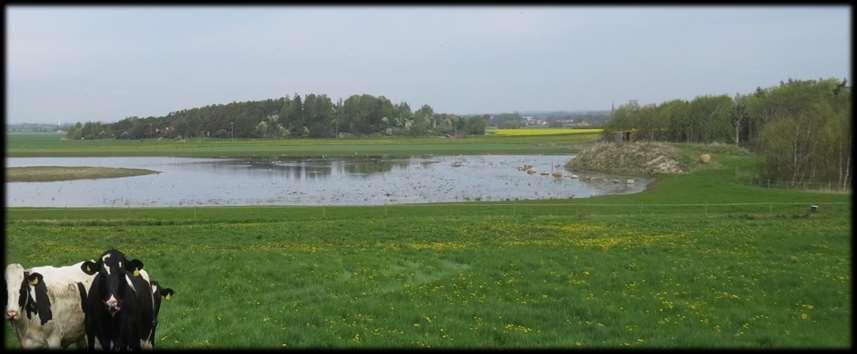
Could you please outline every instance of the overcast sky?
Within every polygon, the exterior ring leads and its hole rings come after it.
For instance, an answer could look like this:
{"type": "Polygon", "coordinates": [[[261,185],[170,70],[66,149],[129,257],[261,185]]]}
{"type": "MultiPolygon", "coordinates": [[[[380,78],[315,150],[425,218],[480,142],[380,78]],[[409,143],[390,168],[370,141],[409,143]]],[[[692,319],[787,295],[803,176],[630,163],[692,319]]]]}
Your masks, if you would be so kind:
{"type": "Polygon", "coordinates": [[[770,86],[788,78],[850,77],[850,13],[848,7],[286,7],[7,7],[6,38],[7,122],[115,121],[128,116],[162,115],[175,110],[210,104],[281,97],[294,94],[323,93],[335,99],[363,93],[386,96],[394,102],[407,101],[413,109],[428,103],[438,112],[475,113],[538,110],[605,110],[634,98],[643,104],[707,94],[733,94],[770,86]]]}

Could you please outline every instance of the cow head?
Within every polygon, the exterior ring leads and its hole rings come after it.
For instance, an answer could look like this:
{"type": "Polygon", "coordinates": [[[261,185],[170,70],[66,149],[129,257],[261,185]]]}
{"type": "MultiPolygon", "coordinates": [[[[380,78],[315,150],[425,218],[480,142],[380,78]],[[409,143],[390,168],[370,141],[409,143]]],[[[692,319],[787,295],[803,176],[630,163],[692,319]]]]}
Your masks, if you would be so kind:
{"type": "Polygon", "coordinates": [[[43,325],[52,319],[51,305],[49,297],[47,293],[47,287],[41,274],[36,272],[31,272],[25,271],[22,264],[8,264],[5,271],[6,288],[7,288],[6,318],[13,321],[20,320],[22,312],[26,312],[27,318],[31,320],[33,313],[38,314],[41,324],[43,325]]]}
{"type": "Polygon", "coordinates": [[[132,274],[136,275],[143,267],[142,261],[136,260],[128,261],[123,253],[114,249],[103,252],[97,261],[86,261],[81,266],[82,271],[90,275],[96,275],[93,281],[101,284],[97,288],[102,290],[97,294],[92,294],[89,296],[98,296],[111,316],[115,316],[120,310],[122,305],[121,301],[126,290],[130,284],[130,280],[128,277],[132,274]]]}
{"type": "Polygon", "coordinates": [[[170,288],[164,288],[159,290],[160,294],[160,295],[166,299],[169,300],[172,295],[174,295],[174,290],[170,288]]]}

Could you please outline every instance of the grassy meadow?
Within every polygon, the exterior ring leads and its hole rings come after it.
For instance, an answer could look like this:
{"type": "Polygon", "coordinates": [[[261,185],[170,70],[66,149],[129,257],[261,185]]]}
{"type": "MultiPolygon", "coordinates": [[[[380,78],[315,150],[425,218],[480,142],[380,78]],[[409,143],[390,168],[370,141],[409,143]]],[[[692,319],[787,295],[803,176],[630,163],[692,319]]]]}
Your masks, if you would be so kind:
{"type": "Polygon", "coordinates": [[[585,135],[596,134],[601,134],[604,130],[600,128],[522,128],[518,129],[494,129],[488,132],[498,136],[534,136],[557,135],[574,135],[581,134],[585,135]]]}
{"type": "MultiPolygon", "coordinates": [[[[586,199],[437,204],[361,207],[56,208],[7,208],[6,239],[7,262],[22,262],[25,266],[72,263],[96,257],[107,247],[116,247],[144,262],[152,277],[177,293],[162,306],[157,342],[160,348],[427,347],[851,347],[851,195],[761,188],[739,183],[756,163],[752,154],[712,153],[713,162],[684,175],[662,177],[644,193],[586,199]],[[819,213],[808,214],[809,203],[819,203],[819,213]]],[[[158,152],[175,143],[109,141],[104,150],[122,152],[139,143],[143,152],[158,152]]],[[[92,153],[96,142],[57,142],[41,152],[92,153]]],[[[190,151],[205,152],[205,146],[236,154],[244,142],[203,142],[190,151]]],[[[11,329],[6,325],[7,348],[18,346],[11,329]]],[[[17,156],[40,152],[35,146],[19,147],[17,156]]],[[[695,146],[682,146],[692,156],[695,146]]]]}
{"type": "Polygon", "coordinates": [[[460,138],[432,137],[417,138],[407,137],[382,137],[327,139],[201,139],[173,140],[169,139],[125,140],[109,139],[87,140],[64,140],[59,134],[21,134],[7,135],[7,157],[74,156],[171,156],[194,157],[249,157],[272,156],[297,156],[302,157],[371,155],[404,156],[427,154],[444,155],[467,154],[562,154],[578,151],[582,143],[596,141],[600,136],[600,131],[572,134],[541,136],[528,135],[511,137],[507,136],[471,136],[460,138]]]}

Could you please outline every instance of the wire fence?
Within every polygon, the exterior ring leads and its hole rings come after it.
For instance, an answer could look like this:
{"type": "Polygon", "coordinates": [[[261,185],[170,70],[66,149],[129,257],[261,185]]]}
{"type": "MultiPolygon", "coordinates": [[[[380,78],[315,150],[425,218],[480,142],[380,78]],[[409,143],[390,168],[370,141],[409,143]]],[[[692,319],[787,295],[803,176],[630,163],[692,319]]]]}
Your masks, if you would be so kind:
{"type": "MultiPolygon", "coordinates": [[[[498,212],[498,207],[504,207],[504,214],[520,215],[545,213],[572,214],[617,214],[624,215],[669,214],[680,215],[691,214],[695,215],[704,214],[714,215],[719,214],[747,213],[754,214],[789,214],[793,215],[844,212],[851,212],[851,202],[824,202],[796,201],[794,202],[746,202],[724,203],[590,203],[583,202],[555,203],[532,203],[528,202],[514,203],[457,203],[439,204],[446,207],[447,211],[462,209],[472,212],[477,212],[480,208],[494,213],[498,212]]],[[[438,204],[401,204],[397,205],[385,205],[385,214],[387,209],[404,208],[414,208],[438,206],[438,204]]]]}
{"type": "Polygon", "coordinates": [[[517,202],[394,204],[367,206],[358,208],[337,206],[320,206],[296,209],[290,216],[294,218],[316,218],[322,220],[349,219],[357,217],[380,219],[394,217],[466,217],[470,216],[537,217],[567,216],[572,217],[645,217],[688,218],[721,217],[755,219],[753,218],[850,217],[852,203],[827,201],[757,202],[712,203],[592,203],[576,201],[543,203],[523,201],[517,202]]]}
{"type": "MultiPolygon", "coordinates": [[[[383,217],[418,216],[463,216],[482,215],[505,216],[541,216],[564,215],[587,216],[611,216],[670,215],[680,217],[687,216],[692,217],[726,215],[759,216],[784,216],[789,217],[819,215],[848,215],[851,211],[851,202],[819,201],[761,202],[705,203],[593,203],[576,201],[539,203],[539,202],[520,201],[518,202],[469,202],[394,204],[355,207],[351,206],[322,206],[289,208],[304,216],[325,219],[364,217],[378,218],[383,217]]],[[[268,206],[275,209],[279,206],[268,206]]]]}
{"type": "Polygon", "coordinates": [[[812,191],[846,192],[851,192],[851,187],[850,182],[844,185],[839,183],[829,182],[820,182],[806,181],[798,182],[778,180],[757,178],[753,178],[744,182],[747,184],[768,188],[791,189],[798,189],[812,191]]]}
{"type": "Polygon", "coordinates": [[[7,220],[7,224],[43,224],[77,226],[82,225],[169,225],[211,223],[240,223],[277,222],[299,220],[341,220],[359,218],[381,219],[395,217],[466,217],[470,216],[507,217],[553,217],[558,216],[581,217],[643,217],[654,216],[668,218],[726,217],[731,218],[790,218],[809,217],[832,218],[851,217],[851,201],[808,200],[786,201],[714,203],[650,203],[646,202],[632,203],[587,202],[582,200],[554,201],[480,202],[463,202],[412,204],[391,204],[368,206],[254,206],[252,215],[248,215],[244,208],[200,207],[185,208],[193,210],[192,214],[154,209],[137,209],[111,208],[109,213],[92,214],[92,211],[100,211],[105,208],[75,208],[75,213],[83,213],[84,217],[64,213],[61,208],[54,211],[56,215],[28,215],[26,208],[17,211],[29,216],[7,220]]]}

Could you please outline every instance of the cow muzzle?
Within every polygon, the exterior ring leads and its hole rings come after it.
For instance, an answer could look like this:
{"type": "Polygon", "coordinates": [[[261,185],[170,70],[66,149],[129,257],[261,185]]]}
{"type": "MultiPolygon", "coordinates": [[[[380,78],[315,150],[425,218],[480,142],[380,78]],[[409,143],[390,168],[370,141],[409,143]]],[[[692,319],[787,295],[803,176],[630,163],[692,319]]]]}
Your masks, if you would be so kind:
{"type": "Polygon", "coordinates": [[[111,316],[115,316],[115,314],[119,312],[120,308],[120,302],[112,296],[111,298],[104,302],[107,309],[111,316]]]}
{"type": "Polygon", "coordinates": [[[19,316],[18,317],[18,312],[15,310],[7,310],[6,315],[7,320],[17,320],[19,316]]]}

